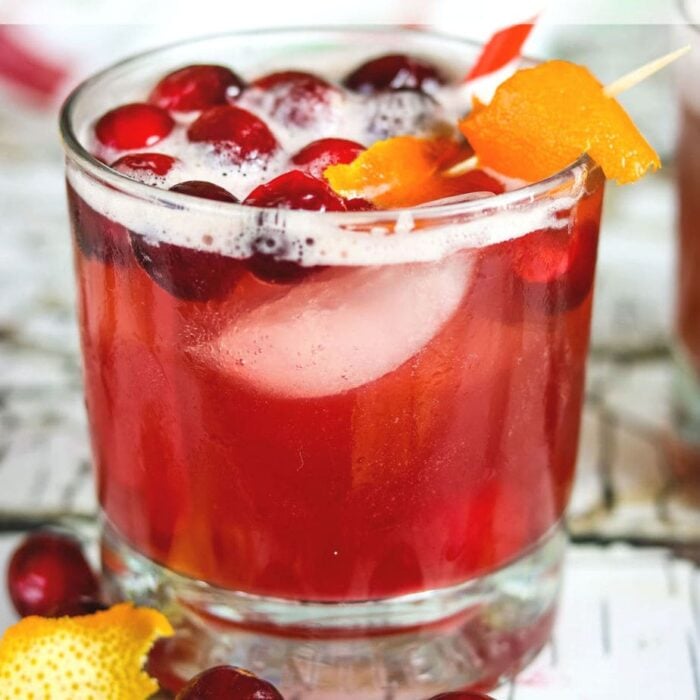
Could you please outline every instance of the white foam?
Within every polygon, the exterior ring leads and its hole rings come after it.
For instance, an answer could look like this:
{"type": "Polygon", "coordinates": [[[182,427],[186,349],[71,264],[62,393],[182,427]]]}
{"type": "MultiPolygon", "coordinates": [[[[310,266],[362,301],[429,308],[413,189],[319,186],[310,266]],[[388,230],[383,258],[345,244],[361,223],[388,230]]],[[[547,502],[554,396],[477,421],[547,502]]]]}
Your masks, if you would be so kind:
{"type": "MultiPolygon", "coordinates": [[[[92,208],[156,243],[166,242],[238,258],[248,257],[266,243],[264,250],[279,259],[295,261],[303,265],[379,265],[438,260],[460,249],[484,246],[519,237],[537,229],[566,227],[566,218],[558,218],[556,213],[571,208],[584,191],[583,172],[575,171],[571,189],[530,202],[519,196],[503,207],[501,198],[495,198],[492,216],[484,212],[487,202],[472,214],[453,214],[437,222],[432,207],[423,207],[424,215],[393,215],[371,214],[335,214],[297,211],[265,210],[203,200],[196,201],[196,211],[185,207],[193,200],[167,192],[158,195],[159,203],[122,194],[117,189],[100,184],[78,167],[69,163],[68,176],[71,185],[92,208]]],[[[339,136],[368,145],[378,137],[368,131],[368,110],[372,110],[371,99],[348,93],[334,96],[328,120],[304,129],[292,128],[269,118],[269,104],[245,93],[238,104],[260,115],[270,127],[282,147],[268,161],[233,166],[206,144],[189,142],[185,131],[197,114],[179,115],[173,133],[148,151],[169,154],[180,161],[158,184],[164,189],[184,180],[206,180],[222,186],[242,201],[253,188],[289,169],[291,155],[311,141],[326,136],[339,136]]],[[[433,116],[436,121],[456,124],[458,114],[465,112],[473,91],[470,86],[459,85],[440,89],[435,96],[438,101],[433,116]]],[[[81,140],[108,163],[125,154],[98,148],[89,124],[81,140]]],[[[429,130],[432,125],[414,114],[413,123],[429,130]]],[[[523,184],[501,178],[507,188],[517,188],[523,184]]],[[[487,87],[491,90],[496,86],[492,80],[487,87]]]]}

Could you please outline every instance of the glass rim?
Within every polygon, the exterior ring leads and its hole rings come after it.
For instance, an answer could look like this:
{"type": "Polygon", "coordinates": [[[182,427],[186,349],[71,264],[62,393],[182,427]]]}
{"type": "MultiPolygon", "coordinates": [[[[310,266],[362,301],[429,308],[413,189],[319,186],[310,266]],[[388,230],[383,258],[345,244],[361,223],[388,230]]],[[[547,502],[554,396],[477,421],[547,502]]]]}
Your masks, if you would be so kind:
{"type": "MultiPolygon", "coordinates": [[[[178,47],[230,38],[262,36],[276,34],[294,35],[306,32],[331,33],[369,33],[400,32],[405,34],[442,40],[474,48],[480,47],[482,43],[439,32],[389,25],[314,25],[308,26],[268,28],[221,32],[175,41],[133,54],[102,69],[79,83],[64,100],[59,112],[59,129],[66,155],[90,175],[121,193],[156,204],[209,212],[257,211],[269,213],[269,209],[245,204],[210,200],[159,188],[133,179],[115,170],[91,154],[81,143],[73,127],[73,119],[75,106],[84,92],[116,72],[178,47]]],[[[534,202],[546,194],[559,189],[566,182],[577,177],[577,173],[589,173],[601,168],[586,152],[580,157],[552,175],[509,191],[484,197],[432,206],[425,204],[402,208],[338,212],[295,210],[283,210],[291,224],[295,217],[322,217],[325,221],[334,220],[341,224],[368,224],[381,217],[384,223],[394,223],[409,215],[424,222],[457,216],[472,216],[482,211],[492,215],[515,206],[534,202]]]]}

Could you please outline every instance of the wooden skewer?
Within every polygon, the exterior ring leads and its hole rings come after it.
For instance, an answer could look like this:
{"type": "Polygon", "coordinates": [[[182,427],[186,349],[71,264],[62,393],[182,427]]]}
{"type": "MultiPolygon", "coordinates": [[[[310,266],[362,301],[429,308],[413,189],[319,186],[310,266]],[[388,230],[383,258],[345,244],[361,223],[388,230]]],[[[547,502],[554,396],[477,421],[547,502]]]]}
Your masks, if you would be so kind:
{"type": "MultiPolygon", "coordinates": [[[[630,89],[686,54],[690,51],[691,45],[686,45],[646,64],[630,72],[604,87],[603,92],[605,96],[613,98],[630,89]]],[[[443,175],[450,177],[458,176],[478,167],[478,156],[474,155],[460,162],[444,171],[443,175]]]]}

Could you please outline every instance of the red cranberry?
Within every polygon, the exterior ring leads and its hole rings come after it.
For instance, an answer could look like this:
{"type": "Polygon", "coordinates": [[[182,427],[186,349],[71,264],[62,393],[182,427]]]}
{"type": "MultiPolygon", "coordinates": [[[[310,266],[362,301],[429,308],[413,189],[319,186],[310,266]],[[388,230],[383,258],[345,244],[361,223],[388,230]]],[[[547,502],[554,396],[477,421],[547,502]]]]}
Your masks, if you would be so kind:
{"type": "Polygon", "coordinates": [[[137,149],[154,145],[170,134],[174,126],[174,121],[166,111],[156,106],[144,103],[132,103],[121,106],[106,113],[97,122],[95,126],[95,134],[100,143],[107,147],[120,150],[126,150],[137,149]]]}
{"type": "Polygon", "coordinates": [[[343,82],[344,86],[351,90],[363,94],[372,94],[376,92],[388,90],[414,89],[426,92],[433,92],[446,81],[437,68],[429,62],[403,54],[390,54],[367,61],[347,76],[343,82]]]}
{"type": "Polygon", "coordinates": [[[384,139],[408,133],[417,134],[432,131],[440,124],[437,115],[437,104],[433,98],[421,92],[414,90],[404,89],[391,92],[379,93],[370,98],[367,103],[367,131],[372,139],[384,139]]]}
{"type": "Polygon", "coordinates": [[[439,694],[428,699],[430,700],[494,700],[490,697],[479,693],[460,691],[450,692],[439,694]]]}
{"type": "Polygon", "coordinates": [[[217,65],[191,65],[170,73],[160,80],[149,96],[149,102],[165,109],[176,111],[194,111],[225,103],[227,98],[235,99],[243,91],[245,84],[239,76],[228,68],[217,65]]]}
{"type": "Polygon", "coordinates": [[[273,118],[284,123],[302,127],[308,127],[318,122],[329,118],[332,107],[333,97],[342,95],[338,89],[319,77],[309,73],[298,71],[282,71],[263,76],[252,83],[251,86],[263,92],[263,97],[256,97],[255,91],[249,96],[264,109],[273,118]]]}
{"type": "Polygon", "coordinates": [[[108,609],[107,605],[97,599],[88,597],[82,597],[76,600],[68,601],[55,607],[48,613],[47,617],[63,617],[67,616],[71,617],[88,615],[108,609]]]}
{"type": "Polygon", "coordinates": [[[375,211],[376,207],[373,203],[365,199],[361,198],[354,198],[345,200],[345,205],[348,211],[355,211],[359,212],[364,211],[375,211]]]}
{"type": "Polygon", "coordinates": [[[98,593],[98,582],[83,553],[79,544],[75,539],[58,533],[48,532],[37,532],[28,536],[15,551],[10,561],[7,574],[9,595],[16,610],[20,616],[35,615],[46,616],[59,607],[75,603],[83,597],[95,598],[98,593]]]}
{"type": "Polygon", "coordinates": [[[157,153],[138,153],[123,156],[111,164],[112,168],[136,180],[148,183],[153,183],[156,178],[165,176],[172,168],[178,160],[168,155],[157,153]]]}
{"type": "Polygon", "coordinates": [[[326,138],[314,141],[303,148],[292,157],[292,163],[301,167],[315,177],[321,178],[326,167],[337,164],[348,164],[355,160],[360,153],[365,150],[364,146],[354,141],[338,138],[326,138]]]}
{"type": "Polygon", "coordinates": [[[124,226],[104,216],[93,209],[68,184],[67,191],[71,225],[78,247],[87,258],[95,259],[106,264],[128,265],[131,261],[131,249],[129,243],[129,232],[124,226]]]}
{"type": "MultiPolygon", "coordinates": [[[[197,250],[162,242],[158,244],[148,243],[144,237],[131,233],[131,243],[137,262],[144,270],[159,286],[178,298],[189,301],[205,301],[225,296],[235,284],[239,276],[240,263],[233,259],[211,252],[197,250]]],[[[225,189],[206,181],[187,181],[173,186],[170,190],[194,196],[219,201],[237,203],[237,199],[225,189]]]]}
{"type": "Polygon", "coordinates": [[[524,289],[527,308],[534,311],[543,310],[548,314],[560,313],[576,307],[587,297],[593,284],[599,227],[593,222],[579,222],[570,234],[569,229],[546,229],[534,232],[514,242],[513,266],[516,274],[525,284],[524,289]]]}
{"type": "Polygon", "coordinates": [[[236,667],[223,665],[208,669],[195,676],[177,695],[176,700],[283,700],[282,696],[272,684],[259,678],[250,672],[236,667]]]}
{"type": "Polygon", "coordinates": [[[278,149],[278,141],[263,121],[248,111],[234,106],[226,105],[211,108],[202,113],[198,119],[189,127],[187,134],[190,141],[213,144],[215,152],[222,154],[232,163],[239,164],[245,161],[266,158],[273,154],[278,149]]]}
{"type": "Polygon", "coordinates": [[[212,183],[205,181],[192,180],[179,183],[171,187],[170,190],[176,192],[202,198],[233,203],[238,203],[238,199],[224,188],[212,183]]]}
{"type": "Polygon", "coordinates": [[[334,193],[325,182],[298,170],[293,170],[257,187],[249,194],[244,203],[253,206],[271,208],[293,209],[315,211],[345,211],[346,207],[341,197],[334,193]]]}

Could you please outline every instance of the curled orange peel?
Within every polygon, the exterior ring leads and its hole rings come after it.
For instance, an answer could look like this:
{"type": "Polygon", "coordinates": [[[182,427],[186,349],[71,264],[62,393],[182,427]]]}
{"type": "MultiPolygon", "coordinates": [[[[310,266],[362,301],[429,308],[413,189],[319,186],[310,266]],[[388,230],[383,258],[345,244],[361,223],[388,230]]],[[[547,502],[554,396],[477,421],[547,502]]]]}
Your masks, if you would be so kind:
{"type": "Polygon", "coordinates": [[[626,184],[641,178],[648,170],[655,170],[661,166],[658,156],[639,131],[629,116],[618,102],[604,93],[604,87],[585,67],[564,61],[555,60],[543,63],[533,68],[519,70],[498,87],[491,102],[485,107],[480,105],[460,123],[460,129],[474,149],[480,164],[507,176],[533,182],[551,176],[587,153],[601,166],[607,178],[626,184]]]}
{"type": "Polygon", "coordinates": [[[0,642],[0,700],[12,698],[31,698],[42,700],[145,700],[158,690],[158,683],[143,670],[146,655],[157,638],[174,634],[172,626],[162,614],[150,608],[136,608],[129,604],[119,604],[105,611],[83,616],[52,619],[33,616],[24,619],[7,629],[0,642]]]}
{"type": "Polygon", "coordinates": [[[458,156],[460,148],[453,140],[442,138],[422,138],[411,136],[399,136],[375,143],[363,152],[350,164],[329,166],[324,172],[324,176],[334,191],[347,198],[361,198],[369,200],[381,208],[408,207],[431,200],[441,170],[458,156]]]}

